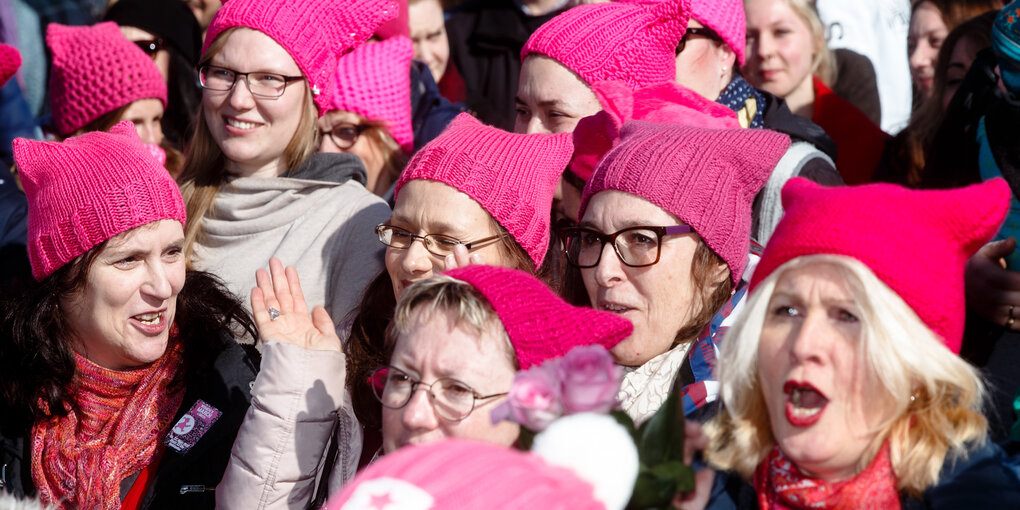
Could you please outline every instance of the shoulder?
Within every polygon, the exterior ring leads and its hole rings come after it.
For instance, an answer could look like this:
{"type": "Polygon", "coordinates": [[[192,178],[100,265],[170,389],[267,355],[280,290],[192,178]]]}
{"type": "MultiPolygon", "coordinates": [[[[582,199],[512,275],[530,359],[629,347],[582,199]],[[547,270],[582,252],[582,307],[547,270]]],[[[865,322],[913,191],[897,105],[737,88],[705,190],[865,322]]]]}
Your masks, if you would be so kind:
{"type": "Polygon", "coordinates": [[[997,444],[986,442],[970,449],[965,456],[954,459],[947,460],[943,467],[938,484],[924,491],[924,507],[941,509],[956,508],[1020,508],[1020,479],[1007,465],[1006,455],[997,444]]]}
{"type": "Polygon", "coordinates": [[[804,141],[809,143],[834,160],[837,152],[835,143],[829,136],[823,128],[809,119],[793,114],[782,99],[763,91],[759,91],[765,98],[766,103],[763,114],[764,127],[773,130],[786,134],[796,141],[804,141]]]}

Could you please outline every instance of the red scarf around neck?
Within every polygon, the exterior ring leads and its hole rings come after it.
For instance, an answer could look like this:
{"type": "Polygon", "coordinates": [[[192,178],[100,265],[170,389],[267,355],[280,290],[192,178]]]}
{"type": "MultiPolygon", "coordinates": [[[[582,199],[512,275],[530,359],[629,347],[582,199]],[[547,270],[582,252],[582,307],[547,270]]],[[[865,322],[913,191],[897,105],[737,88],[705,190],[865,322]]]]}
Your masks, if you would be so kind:
{"type": "Polygon", "coordinates": [[[763,510],[821,509],[832,510],[871,509],[900,509],[900,502],[889,454],[889,447],[887,442],[868,466],[853,478],[833,483],[810,477],[802,473],[793,462],[785,457],[778,446],[774,446],[756,470],[754,476],[754,486],[758,496],[759,508],[763,510]]]}
{"type": "Polygon", "coordinates": [[[54,416],[37,422],[32,429],[32,477],[43,503],[64,509],[81,508],[112,510],[120,507],[120,485],[123,479],[147,466],[156,455],[161,437],[167,430],[183,399],[184,385],[173,388],[168,387],[181,364],[180,348],[170,349],[150,366],[136,370],[118,371],[103,368],[76,354],[75,405],[64,418],[54,416]]]}

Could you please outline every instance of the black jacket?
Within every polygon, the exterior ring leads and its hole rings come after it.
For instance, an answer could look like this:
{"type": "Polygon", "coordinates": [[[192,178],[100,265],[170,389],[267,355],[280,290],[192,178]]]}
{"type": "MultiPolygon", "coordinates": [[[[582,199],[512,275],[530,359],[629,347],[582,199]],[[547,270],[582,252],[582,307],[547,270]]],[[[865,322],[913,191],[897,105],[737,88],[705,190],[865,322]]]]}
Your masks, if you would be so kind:
{"type": "MultiPolygon", "coordinates": [[[[186,389],[183,401],[174,418],[174,424],[199,398],[223,413],[194,446],[183,455],[167,447],[142,502],[141,509],[181,509],[195,510],[215,507],[214,489],[222,477],[229,458],[234,439],[250,404],[250,391],[259,367],[259,356],[252,346],[239,345],[226,335],[218,339],[223,346],[210,371],[198,379],[203,382],[190,384],[186,389]]],[[[30,428],[7,423],[4,417],[9,415],[0,408],[0,488],[18,497],[35,496],[36,492],[31,473],[31,449],[30,428]]]]}

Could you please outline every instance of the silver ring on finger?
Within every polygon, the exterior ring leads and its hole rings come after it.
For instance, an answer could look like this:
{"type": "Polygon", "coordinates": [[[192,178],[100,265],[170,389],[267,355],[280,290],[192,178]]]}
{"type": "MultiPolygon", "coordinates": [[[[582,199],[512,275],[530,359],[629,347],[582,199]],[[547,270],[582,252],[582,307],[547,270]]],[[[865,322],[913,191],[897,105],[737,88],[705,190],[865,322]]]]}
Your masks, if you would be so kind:
{"type": "Polygon", "coordinates": [[[271,322],[276,320],[280,317],[281,311],[274,307],[268,307],[268,312],[271,322]]]}

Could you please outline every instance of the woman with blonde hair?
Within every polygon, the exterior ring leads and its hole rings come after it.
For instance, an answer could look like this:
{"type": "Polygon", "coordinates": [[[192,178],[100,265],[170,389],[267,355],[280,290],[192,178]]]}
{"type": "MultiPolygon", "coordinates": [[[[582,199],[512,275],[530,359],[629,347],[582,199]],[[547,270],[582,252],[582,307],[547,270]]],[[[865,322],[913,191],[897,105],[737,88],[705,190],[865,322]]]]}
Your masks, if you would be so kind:
{"type": "Polygon", "coordinates": [[[752,482],[760,508],[895,508],[920,505],[927,507],[1016,507],[1020,502],[1020,482],[999,464],[1000,450],[986,439],[987,421],[980,411],[986,387],[975,369],[958,357],[964,322],[963,271],[967,259],[996,232],[1005,215],[1009,189],[1001,179],[962,189],[943,191],[914,191],[888,184],[829,189],[797,178],[784,188],[785,215],[756,269],[743,319],[731,330],[723,346],[718,367],[724,408],[707,427],[710,442],[705,456],[714,467],[731,471],[752,482]],[[929,248],[925,257],[910,256],[920,243],[929,248]]]}
{"type": "Polygon", "coordinates": [[[336,91],[334,79],[338,58],[369,38],[380,23],[394,16],[396,5],[388,0],[271,1],[233,0],[218,11],[209,28],[198,70],[203,91],[201,109],[180,182],[192,221],[187,225],[186,242],[191,264],[220,276],[231,290],[245,301],[255,283],[254,273],[274,256],[298,268],[307,278],[306,296],[312,304],[325,305],[333,317],[342,318],[354,307],[370,278],[382,268],[382,251],[371,230],[389,216],[388,206],[365,189],[365,170],[355,156],[341,154],[317,154],[316,118],[326,112],[336,91]]]}

